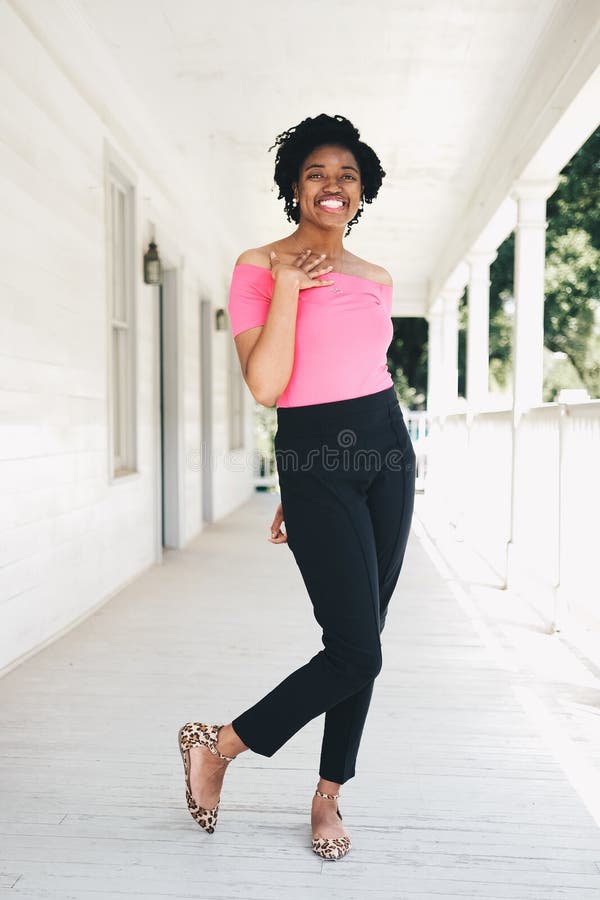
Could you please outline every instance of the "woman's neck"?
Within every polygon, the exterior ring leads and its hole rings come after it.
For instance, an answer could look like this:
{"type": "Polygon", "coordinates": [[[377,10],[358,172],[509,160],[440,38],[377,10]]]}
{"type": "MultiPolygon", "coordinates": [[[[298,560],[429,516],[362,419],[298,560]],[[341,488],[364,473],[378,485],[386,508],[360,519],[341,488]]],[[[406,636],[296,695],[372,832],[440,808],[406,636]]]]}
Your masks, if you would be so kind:
{"type": "Polygon", "coordinates": [[[310,249],[315,253],[325,253],[329,258],[342,259],[344,255],[344,250],[341,232],[327,232],[307,226],[299,226],[293,237],[299,248],[304,249],[310,249]]]}

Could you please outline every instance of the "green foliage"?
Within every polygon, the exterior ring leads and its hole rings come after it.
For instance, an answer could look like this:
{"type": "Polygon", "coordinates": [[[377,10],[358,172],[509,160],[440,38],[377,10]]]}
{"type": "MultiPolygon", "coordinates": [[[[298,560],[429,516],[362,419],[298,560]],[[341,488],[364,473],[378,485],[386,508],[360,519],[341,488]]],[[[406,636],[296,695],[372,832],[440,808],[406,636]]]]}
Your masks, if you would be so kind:
{"type": "Polygon", "coordinates": [[[512,370],[512,349],[513,311],[514,297],[513,292],[514,258],[514,233],[511,233],[498,249],[497,256],[490,269],[490,352],[489,383],[490,390],[505,390],[510,387],[512,370]]]}
{"type": "MultiPolygon", "coordinates": [[[[600,396],[600,346],[599,323],[600,293],[600,127],[577,152],[561,173],[559,184],[547,205],[544,329],[544,344],[548,350],[561,354],[553,366],[549,360],[545,369],[544,400],[553,400],[562,387],[585,387],[593,398],[600,396]]],[[[490,388],[503,390],[510,386],[512,360],[514,232],[500,246],[490,272],[490,388]]]]}
{"type": "Polygon", "coordinates": [[[466,330],[468,314],[468,293],[466,287],[458,302],[458,396],[462,397],[466,397],[466,354],[467,350],[466,341],[466,330]]]}
{"type": "Polygon", "coordinates": [[[555,353],[544,347],[544,384],[543,401],[548,402],[554,400],[561,389],[580,389],[584,388],[582,381],[569,358],[563,353],[555,353]]]}
{"type": "Polygon", "coordinates": [[[600,292],[600,250],[593,246],[589,233],[581,228],[572,228],[561,234],[550,234],[545,271],[545,283],[546,297],[544,315],[545,346],[555,352],[565,353],[588,391],[594,386],[589,369],[590,341],[594,333],[600,292]]]}
{"type": "Polygon", "coordinates": [[[584,367],[586,375],[585,380],[585,385],[591,398],[600,398],[600,335],[598,326],[596,326],[594,333],[590,339],[584,359],[584,367]]]}
{"type": "Polygon", "coordinates": [[[388,351],[387,363],[402,406],[412,409],[424,408],[427,384],[427,323],[424,318],[406,317],[407,318],[393,317],[394,335],[388,351]]]}
{"type": "MultiPolygon", "coordinates": [[[[600,397],[600,127],[582,146],[564,168],[557,189],[547,202],[547,216],[544,327],[545,359],[544,400],[554,400],[560,388],[585,387],[592,397],[600,397]]],[[[490,270],[490,391],[510,389],[512,369],[512,340],[514,313],[513,273],[515,240],[513,232],[500,247],[490,270]]],[[[424,319],[394,319],[395,335],[388,352],[388,364],[402,402],[409,408],[420,407],[426,394],[427,378],[427,325],[424,319]]],[[[467,302],[465,292],[459,304],[459,393],[464,394],[466,367],[466,341],[467,302]]]]}
{"type": "Polygon", "coordinates": [[[579,149],[562,171],[558,188],[548,201],[547,212],[549,223],[548,238],[553,234],[565,234],[570,228],[581,229],[587,232],[594,247],[600,251],[600,128],[598,128],[579,149]]]}

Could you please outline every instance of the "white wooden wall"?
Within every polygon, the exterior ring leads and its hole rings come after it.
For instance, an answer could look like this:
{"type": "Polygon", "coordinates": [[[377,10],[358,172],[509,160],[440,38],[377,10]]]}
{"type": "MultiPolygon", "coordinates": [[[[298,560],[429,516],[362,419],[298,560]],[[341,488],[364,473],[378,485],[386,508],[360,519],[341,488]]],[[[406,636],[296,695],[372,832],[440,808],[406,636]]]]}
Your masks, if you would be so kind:
{"type": "MultiPolygon", "coordinates": [[[[157,456],[156,289],[142,284],[142,258],[153,224],[158,240],[180,268],[183,471],[182,546],[202,529],[201,470],[185,461],[201,446],[199,297],[209,296],[215,307],[225,306],[229,258],[223,258],[211,235],[210,208],[197,209],[202,184],[186,193],[180,189],[181,168],[162,135],[143,130],[144,116],[90,34],[83,34],[74,18],[54,23],[55,33],[44,32],[15,5],[0,4],[0,18],[4,63],[0,76],[0,671],[57,636],[157,561],[157,456]],[[138,461],[139,473],[119,483],[111,483],[108,470],[107,334],[104,199],[105,145],[122,158],[136,179],[136,260],[138,461]]],[[[232,339],[229,332],[213,334],[214,433],[217,451],[226,449],[226,341],[232,339]]],[[[215,479],[215,518],[223,517],[251,493],[251,471],[236,472],[219,467],[215,479]]]]}

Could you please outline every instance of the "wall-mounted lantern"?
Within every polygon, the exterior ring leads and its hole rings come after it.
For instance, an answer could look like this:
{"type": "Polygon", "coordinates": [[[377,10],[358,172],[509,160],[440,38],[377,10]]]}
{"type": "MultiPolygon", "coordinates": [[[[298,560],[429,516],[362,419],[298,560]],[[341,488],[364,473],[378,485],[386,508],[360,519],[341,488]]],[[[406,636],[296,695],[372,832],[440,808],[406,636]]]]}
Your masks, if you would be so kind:
{"type": "Polygon", "coordinates": [[[152,240],[144,256],[144,282],[147,284],[158,285],[162,285],[162,267],[156,243],[152,240]]]}
{"type": "Polygon", "coordinates": [[[226,311],[222,308],[218,308],[215,313],[215,331],[222,331],[227,330],[227,318],[226,311]]]}

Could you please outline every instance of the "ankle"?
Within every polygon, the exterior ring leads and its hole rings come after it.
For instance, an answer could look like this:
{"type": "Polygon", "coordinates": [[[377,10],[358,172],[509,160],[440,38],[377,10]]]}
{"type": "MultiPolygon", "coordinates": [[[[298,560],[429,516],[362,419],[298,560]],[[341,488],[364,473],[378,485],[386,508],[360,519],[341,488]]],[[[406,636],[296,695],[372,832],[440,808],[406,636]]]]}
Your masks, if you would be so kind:
{"type": "Polygon", "coordinates": [[[317,790],[323,793],[331,794],[335,794],[339,793],[340,788],[341,784],[331,781],[329,781],[320,777],[317,786],[317,790]]]}
{"type": "Polygon", "coordinates": [[[218,750],[228,756],[235,757],[245,750],[249,749],[241,740],[236,733],[230,723],[222,726],[219,730],[218,737],[216,744],[218,750]]]}

